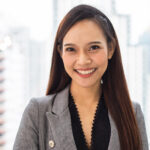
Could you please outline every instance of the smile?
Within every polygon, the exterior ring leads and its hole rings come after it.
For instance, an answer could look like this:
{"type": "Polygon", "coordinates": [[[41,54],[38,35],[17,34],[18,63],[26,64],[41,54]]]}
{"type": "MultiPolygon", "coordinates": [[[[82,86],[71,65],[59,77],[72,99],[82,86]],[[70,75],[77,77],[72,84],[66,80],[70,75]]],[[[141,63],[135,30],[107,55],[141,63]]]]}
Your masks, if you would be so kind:
{"type": "Polygon", "coordinates": [[[91,68],[93,69],[75,69],[74,72],[75,70],[78,74],[79,75],[82,77],[86,78],[91,76],[96,70],[96,68],[91,68]]]}
{"type": "Polygon", "coordinates": [[[77,72],[84,75],[93,73],[96,69],[94,68],[90,70],[76,70],[77,72]]]}

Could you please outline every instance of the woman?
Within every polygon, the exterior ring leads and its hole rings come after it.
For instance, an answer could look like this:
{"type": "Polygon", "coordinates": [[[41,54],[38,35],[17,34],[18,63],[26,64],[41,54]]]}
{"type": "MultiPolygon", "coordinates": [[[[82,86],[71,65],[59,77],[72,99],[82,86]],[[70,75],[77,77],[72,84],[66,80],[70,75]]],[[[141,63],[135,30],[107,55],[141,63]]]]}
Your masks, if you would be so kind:
{"type": "Polygon", "coordinates": [[[50,79],[49,80],[46,96],[39,98],[32,99],[25,110],[16,139],[14,146],[14,150],[25,150],[29,149],[36,150],[104,150],[148,150],[148,144],[143,114],[140,105],[131,101],[128,90],[122,64],[119,46],[116,34],[112,25],[108,18],[101,12],[95,8],[87,5],[79,5],[70,10],[59,25],[54,45],[52,62],[50,79]]]}

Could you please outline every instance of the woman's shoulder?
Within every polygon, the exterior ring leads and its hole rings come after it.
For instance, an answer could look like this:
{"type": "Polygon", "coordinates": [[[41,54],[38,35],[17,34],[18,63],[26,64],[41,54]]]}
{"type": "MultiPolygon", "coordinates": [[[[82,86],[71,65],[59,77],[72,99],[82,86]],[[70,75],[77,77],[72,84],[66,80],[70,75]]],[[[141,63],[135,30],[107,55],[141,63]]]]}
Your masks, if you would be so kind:
{"type": "Polygon", "coordinates": [[[136,114],[137,112],[137,111],[141,110],[141,106],[139,102],[132,101],[132,105],[135,112],[136,114]]]}
{"type": "Polygon", "coordinates": [[[29,111],[31,110],[40,111],[40,115],[41,113],[42,112],[51,112],[53,106],[54,111],[56,110],[57,112],[58,108],[60,110],[65,108],[67,104],[67,100],[66,97],[68,97],[68,92],[69,88],[68,88],[69,86],[66,87],[66,88],[60,91],[53,94],[47,95],[48,96],[36,97],[32,98],[29,102],[26,108],[28,108],[26,109],[30,108],[29,111]],[[62,106],[61,108],[59,107],[62,106]],[[60,100],[61,98],[61,102],[60,100]]]}
{"type": "Polygon", "coordinates": [[[144,121],[144,116],[140,103],[133,101],[132,100],[132,105],[134,110],[137,121],[140,122],[141,120],[144,121]]]}
{"type": "Polygon", "coordinates": [[[141,105],[137,102],[132,102],[135,113],[135,116],[137,121],[137,125],[138,125],[141,136],[142,141],[143,145],[143,150],[148,150],[148,141],[146,127],[145,123],[145,119],[144,114],[141,108],[141,105]]]}
{"type": "Polygon", "coordinates": [[[138,119],[144,118],[144,114],[143,114],[141,106],[139,102],[132,101],[132,105],[137,119],[140,120],[138,119]]]}
{"type": "Polygon", "coordinates": [[[32,110],[39,108],[37,109],[41,111],[44,110],[42,111],[46,110],[45,111],[49,109],[51,109],[51,107],[53,103],[53,99],[55,98],[56,94],[50,94],[52,95],[48,95],[39,97],[35,97],[31,98],[29,102],[28,103],[27,107],[25,108],[32,108],[32,110]]]}
{"type": "Polygon", "coordinates": [[[57,94],[50,94],[52,95],[48,95],[39,97],[35,97],[31,98],[30,102],[37,103],[39,105],[45,105],[51,103],[53,99],[56,95],[57,94]]]}

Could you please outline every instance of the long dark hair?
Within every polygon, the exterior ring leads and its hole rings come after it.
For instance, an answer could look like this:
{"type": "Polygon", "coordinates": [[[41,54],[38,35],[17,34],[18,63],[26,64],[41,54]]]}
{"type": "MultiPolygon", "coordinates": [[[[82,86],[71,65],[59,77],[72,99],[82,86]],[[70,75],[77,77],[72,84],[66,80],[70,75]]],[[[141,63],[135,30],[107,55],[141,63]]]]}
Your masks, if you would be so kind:
{"type": "Polygon", "coordinates": [[[71,27],[76,23],[84,19],[90,19],[96,22],[103,30],[106,37],[108,46],[114,47],[114,53],[111,59],[108,63],[108,67],[103,76],[103,84],[102,86],[107,107],[111,115],[114,120],[118,130],[119,138],[120,142],[121,150],[142,150],[142,146],[140,134],[134,113],[134,111],[129,94],[123,68],[118,40],[114,29],[110,21],[102,12],[95,8],[91,6],[85,5],[79,5],[70,10],[61,22],[58,29],[54,45],[52,61],[49,80],[46,95],[56,93],[64,89],[71,81],[71,79],[66,72],[64,68],[63,62],[60,55],[59,50],[61,52],[63,39],[66,34],[71,27]]]}

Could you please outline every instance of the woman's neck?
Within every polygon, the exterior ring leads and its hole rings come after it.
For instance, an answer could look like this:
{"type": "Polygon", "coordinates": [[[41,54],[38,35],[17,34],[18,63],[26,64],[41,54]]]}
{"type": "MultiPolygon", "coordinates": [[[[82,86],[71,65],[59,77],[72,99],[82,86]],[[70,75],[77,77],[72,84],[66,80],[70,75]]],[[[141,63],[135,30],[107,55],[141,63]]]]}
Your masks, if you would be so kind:
{"type": "Polygon", "coordinates": [[[99,85],[96,85],[91,87],[85,88],[73,83],[73,81],[70,86],[70,91],[72,96],[73,96],[75,103],[81,106],[84,106],[89,107],[96,104],[98,101],[100,97],[102,92],[100,91],[102,91],[100,83],[99,85]]]}

